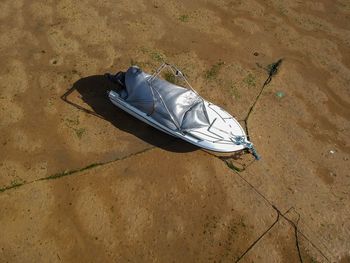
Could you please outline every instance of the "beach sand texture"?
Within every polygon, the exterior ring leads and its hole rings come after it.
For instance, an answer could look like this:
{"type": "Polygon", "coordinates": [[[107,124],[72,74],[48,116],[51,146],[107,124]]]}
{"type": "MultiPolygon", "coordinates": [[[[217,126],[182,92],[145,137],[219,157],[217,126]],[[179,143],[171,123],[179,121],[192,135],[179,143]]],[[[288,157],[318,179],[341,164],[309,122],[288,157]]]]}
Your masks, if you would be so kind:
{"type": "Polygon", "coordinates": [[[181,1],[172,0],[98,1],[47,1],[1,0],[0,6],[0,262],[300,262],[350,262],[350,2],[346,0],[326,1],[233,0],[181,1]],[[221,106],[247,126],[250,137],[263,159],[256,161],[248,154],[230,157],[209,153],[155,130],[116,108],[107,100],[106,91],[114,87],[102,74],[124,70],[134,63],[151,73],[163,60],[176,65],[186,74],[192,85],[205,99],[221,106]],[[269,84],[262,88],[270,67],[280,59],[284,60],[269,84]]]}

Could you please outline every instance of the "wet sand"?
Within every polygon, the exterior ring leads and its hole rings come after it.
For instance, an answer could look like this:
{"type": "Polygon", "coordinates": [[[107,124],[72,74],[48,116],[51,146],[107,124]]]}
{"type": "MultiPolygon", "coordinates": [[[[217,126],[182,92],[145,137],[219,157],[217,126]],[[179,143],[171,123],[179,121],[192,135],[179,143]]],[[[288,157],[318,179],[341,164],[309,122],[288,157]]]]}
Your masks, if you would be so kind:
{"type": "Polygon", "coordinates": [[[5,262],[75,262],[79,260],[95,262],[150,262],[235,262],[299,262],[344,262],[350,262],[350,162],[350,84],[350,5],[349,1],[237,1],[192,1],[188,3],[177,1],[85,1],[78,3],[71,1],[5,1],[0,2],[0,144],[0,258],[5,262]],[[175,64],[186,74],[194,87],[204,98],[221,106],[234,115],[243,124],[251,107],[256,103],[247,120],[249,135],[263,159],[256,162],[248,153],[224,159],[163,134],[124,113],[108,102],[105,91],[113,87],[102,75],[106,72],[125,70],[132,64],[137,64],[147,71],[152,71],[163,60],[175,64]],[[268,75],[268,66],[283,58],[282,64],[270,83],[261,90],[268,75]]]}

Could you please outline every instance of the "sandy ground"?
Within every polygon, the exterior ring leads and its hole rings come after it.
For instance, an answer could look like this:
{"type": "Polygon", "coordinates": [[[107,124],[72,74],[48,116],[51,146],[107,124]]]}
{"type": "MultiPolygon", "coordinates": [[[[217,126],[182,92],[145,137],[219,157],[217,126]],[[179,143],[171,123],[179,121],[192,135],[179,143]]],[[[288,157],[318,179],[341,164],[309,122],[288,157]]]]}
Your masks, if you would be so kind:
{"type": "Polygon", "coordinates": [[[329,1],[256,0],[234,1],[225,0],[191,1],[160,0],[150,1],[40,1],[2,0],[0,7],[0,262],[305,262],[350,262],[350,51],[350,2],[345,0],[329,1]],[[122,112],[108,102],[105,91],[114,86],[103,77],[103,73],[125,70],[133,63],[151,72],[163,60],[176,64],[188,77],[195,88],[205,98],[223,107],[243,123],[246,118],[250,136],[263,158],[257,162],[248,154],[226,158],[206,152],[159,132],[122,112]],[[269,65],[283,58],[283,62],[273,80],[262,89],[269,65]]]}

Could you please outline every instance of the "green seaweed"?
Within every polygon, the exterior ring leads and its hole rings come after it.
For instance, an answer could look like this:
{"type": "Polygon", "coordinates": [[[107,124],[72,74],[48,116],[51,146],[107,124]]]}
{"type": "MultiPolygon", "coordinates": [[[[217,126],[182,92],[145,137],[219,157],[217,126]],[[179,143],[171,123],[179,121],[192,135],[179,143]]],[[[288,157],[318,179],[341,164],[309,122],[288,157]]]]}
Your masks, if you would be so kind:
{"type": "Polygon", "coordinates": [[[176,84],[176,78],[174,74],[170,72],[165,72],[163,76],[165,80],[171,83],[176,84]]]}
{"type": "Polygon", "coordinates": [[[240,99],[241,97],[241,96],[237,87],[233,84],[230,86],[229,92],[230,91],[231,96],[232,96],[236,99],[240,99]]]}
{"type": "Polygon", "coordinates": [[[211,66],[211,68],[205,72],[205,77],[207,80],[211,80],[216,79],[217,75],[218,75],[220,70],[224,64],[225,63],[221,61],[211,66]]]}
{"type": "Polygon", "coordinates": [[[165,59],[165,55],[157,51],[151,51],[150,54],[151,59],[152,59],[158,62],[163,62],[165,59]]]}
{"type": "Polygon", "coordinates": [[[78,172],[84,171],[101,165],[103,163],[94,163],[80,169],[70,170],[71,171],[66,170],[49,176],[44,178],[38,179],[41,180],[47,180],[56,179],[62,177],[78,172]]]}
{"type": "Polygon", "coordinates": [[[249,87],[255,87],[256,85],[256,79],[254,75],[250,73],[244,78],[243,82],[249,87]]]}
{"type": "Polygon", "coordinates": [[[79,125],[80,121],[79,122],[79,118],[78,116],[74,119],[66,118],[65,121],[67,122],[67,126],[72,125],[79,125]]]}
{"type": "Polygon", "coordinates": [[[189,15],[185,14],[181,15],[180,15],[178,19],[182,22],[188,22],[189,20],[189,15]]]}
{"type": "Polygon", "coordinates": [[[81,139],[83,135],[86,131],[86,129],[84,128],[77,128],[79,129],[74,129],[76,134],[79,139],[81,139]]]}
{"type": "Polygon", "coordinates": [[[26,181],[22,181],[15,180],[11,181],[11,182],[9,186],[7,186],[0,188],[0,192],[3,192],[10,189],[15,188],[16,188],[23,185],[26,181]]]}

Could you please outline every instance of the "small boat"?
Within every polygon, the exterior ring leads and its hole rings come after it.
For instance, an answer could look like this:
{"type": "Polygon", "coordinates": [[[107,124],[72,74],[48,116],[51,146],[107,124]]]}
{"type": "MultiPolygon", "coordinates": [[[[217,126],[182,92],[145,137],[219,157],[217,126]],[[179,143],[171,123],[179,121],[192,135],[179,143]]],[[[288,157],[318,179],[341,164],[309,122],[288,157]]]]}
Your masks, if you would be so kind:
{"type": "Polygon", "coordinates": [[[119,72],[114,75],[110,74],[106,74],[109,80],[117,84],[115,89],[108,91],[108,97],[113,104],[142,121],[168,134],[186,141],[201,148],[213,151],[227,153],[248,149],[252,152],[256,159],[259,159],[252,143],[248,140],[244,130],[235,118],[218,106],[203,99],[191,86],[182,72],[171,64],[163,63],[152,75],[144,72],[137,66],[132,66],[125,72],[119,72]],[[160,73],[167,68],[175,78],[179,78],[189,87],[187,88],[171,83],[160,77],[160,73]]]}

